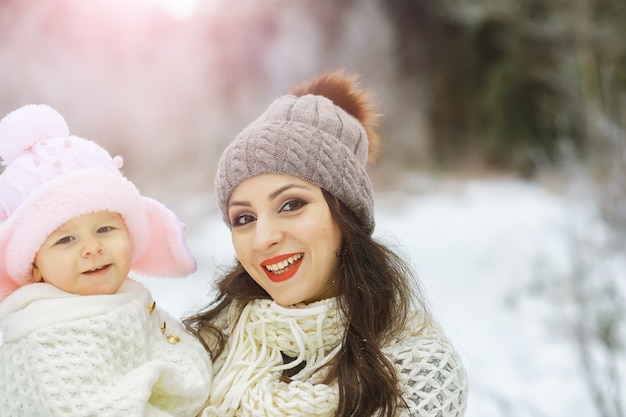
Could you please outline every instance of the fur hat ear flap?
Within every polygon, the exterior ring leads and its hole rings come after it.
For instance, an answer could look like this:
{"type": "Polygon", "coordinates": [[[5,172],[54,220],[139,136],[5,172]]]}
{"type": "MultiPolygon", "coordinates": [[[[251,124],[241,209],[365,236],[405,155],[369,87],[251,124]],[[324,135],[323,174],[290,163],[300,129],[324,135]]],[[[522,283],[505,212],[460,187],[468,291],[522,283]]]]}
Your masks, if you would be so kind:
{"type": "Polygon", "coordinates": [[[131,267],[132,271],[145,275],[157,277],[182,277],[195,272],[197,267],[195,259],[186,245],[184,235],[184,226],[172,212],[159,202],[144,196],[145,209],[150,229],[148,247],[139,258],[135,260],[131,267]]]}
{"type": "Polygon", "coordinates": [[[19,288],[21,285],[17,284],[9,275],[6,268],[6,260],[7,248],[8,240],[2,237],[0,240],[0,302],[7,296],[19,288]]]}

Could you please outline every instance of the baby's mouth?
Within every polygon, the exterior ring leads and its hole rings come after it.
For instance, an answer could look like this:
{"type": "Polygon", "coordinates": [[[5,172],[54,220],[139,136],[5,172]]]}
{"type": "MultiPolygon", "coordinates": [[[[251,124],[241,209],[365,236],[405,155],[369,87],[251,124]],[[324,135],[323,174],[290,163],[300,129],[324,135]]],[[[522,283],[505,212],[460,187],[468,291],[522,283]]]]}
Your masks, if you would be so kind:
{"type": "Polygon", "coordinates": [[[111,264],[105,264],[107,265],[102,265],[95,268],[84,271],[83,274],[88,274],[86,275],[92,274],[96,274],[104,272],[110,268],[111,264]]]}

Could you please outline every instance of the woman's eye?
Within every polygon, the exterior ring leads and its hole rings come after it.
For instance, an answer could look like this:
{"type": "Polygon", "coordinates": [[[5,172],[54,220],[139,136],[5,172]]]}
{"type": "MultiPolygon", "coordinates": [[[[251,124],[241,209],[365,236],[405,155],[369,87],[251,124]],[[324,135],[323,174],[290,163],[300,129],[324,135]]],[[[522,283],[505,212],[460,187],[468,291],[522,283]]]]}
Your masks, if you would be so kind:
{"type": "Polygon", "coordinates": [[[305,206],[306,204],[303,200],[297,199],[287,201],[281,208],[280,211],[283,212],[295,211],[305,206]]]}
{"type": "Polygon", "coordinates": [[[254,221],[256,219],[250,214],[243,214],[236,216],[231,220],[231,224],[233,227],[242,226],[243,226],[254,221]]]}
{"type": "Polygon", "coordinates": [[[111,226],[105,226],[97,229],[97,232],[100,233],[106,233],[112,231],[114,228],[111,226]]]}

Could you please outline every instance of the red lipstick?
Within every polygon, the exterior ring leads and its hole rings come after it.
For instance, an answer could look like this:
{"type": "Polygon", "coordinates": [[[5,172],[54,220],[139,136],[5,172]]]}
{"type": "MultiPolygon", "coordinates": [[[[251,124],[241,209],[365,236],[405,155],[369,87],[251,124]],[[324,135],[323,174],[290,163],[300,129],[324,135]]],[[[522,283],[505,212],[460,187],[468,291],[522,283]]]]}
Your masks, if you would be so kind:
{"type": "Polygon", "coordinates": [[[301,264],[304,254],[302,253],[292,253],[290,254],[282,255],[266,260],[260,263],[265,273],[272,282],[280,282],[288,280],[296,274],[301,264]],[[291,258],[294,258],[293,262],[288,264],[286,267],[275,271],[272,271],[267,268],[268,265],[273,265],[285,261],[291,258]]]}

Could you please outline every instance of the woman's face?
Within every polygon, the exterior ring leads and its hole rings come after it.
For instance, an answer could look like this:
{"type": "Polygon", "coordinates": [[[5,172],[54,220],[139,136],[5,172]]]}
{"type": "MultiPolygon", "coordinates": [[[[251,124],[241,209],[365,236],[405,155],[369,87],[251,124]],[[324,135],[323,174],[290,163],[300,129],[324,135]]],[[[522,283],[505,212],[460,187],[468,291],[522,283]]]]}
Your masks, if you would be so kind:
{"type": "Polygon", "coordinates": [[[286,306],[302,302],[312,302],[337,295],[337,284],[340,252],[342,236],[332,217],[321,188],[297,177],[279,174],[265,174],[249,178],[236,187],[229,201],[228,212],[232,230],[232,240],[237,257],[250,276],[280,305],[286,306]]]}

